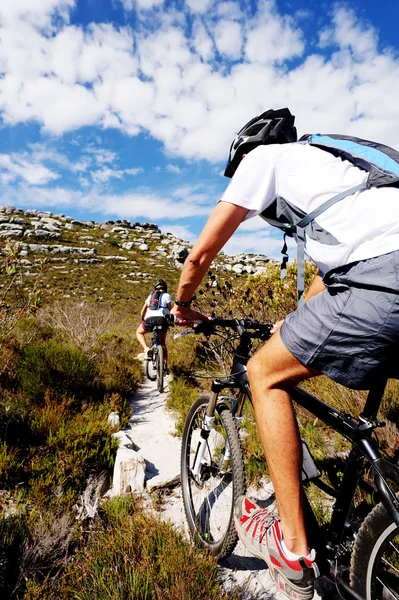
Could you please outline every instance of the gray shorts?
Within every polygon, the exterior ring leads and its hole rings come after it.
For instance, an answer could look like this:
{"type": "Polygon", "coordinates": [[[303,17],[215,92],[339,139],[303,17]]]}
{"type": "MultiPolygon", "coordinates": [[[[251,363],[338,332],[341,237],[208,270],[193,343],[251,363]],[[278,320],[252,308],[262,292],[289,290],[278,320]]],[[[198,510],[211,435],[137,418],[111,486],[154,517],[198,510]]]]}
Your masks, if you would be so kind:
{"type": "Polygon", "coordinates": [[[353,389],[369,389],[377,376],[384,372],[393,377],[399,377],[399,250],[379,257],[357,262],[329,272],[323,278],[327,289],[309,300],[305,305],[287,317],[280,331],[282,340],[287,349],[303,364],[318,370],[327,375],[336,382],[353,389]]]}

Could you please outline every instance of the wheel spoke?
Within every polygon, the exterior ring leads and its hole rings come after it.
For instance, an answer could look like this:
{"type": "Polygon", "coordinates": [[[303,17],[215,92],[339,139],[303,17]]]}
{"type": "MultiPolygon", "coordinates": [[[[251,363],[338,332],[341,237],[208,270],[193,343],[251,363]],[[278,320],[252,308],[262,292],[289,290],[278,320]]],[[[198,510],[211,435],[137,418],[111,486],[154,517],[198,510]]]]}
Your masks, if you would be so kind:
{"type": "Polygon", "coordinates": [[[389,566],[391,570],[394,570],[399,576],[399,569],[396,567],[388,560],[384,557],[382,557],[382,561],[387,565],[389,566]]]}
{"type": "Polygon", "coordinates": [[[392,588],[390,584],[386,584],[380,577],[376,577],[376,580],[380,583],[384,590],[382,596],[383,600],[395,600],[399,598],[397,591],[396,591],[392,588]],[[386,592],[390,595],[385,595],[387,594],[384,592],[386,592]]]}

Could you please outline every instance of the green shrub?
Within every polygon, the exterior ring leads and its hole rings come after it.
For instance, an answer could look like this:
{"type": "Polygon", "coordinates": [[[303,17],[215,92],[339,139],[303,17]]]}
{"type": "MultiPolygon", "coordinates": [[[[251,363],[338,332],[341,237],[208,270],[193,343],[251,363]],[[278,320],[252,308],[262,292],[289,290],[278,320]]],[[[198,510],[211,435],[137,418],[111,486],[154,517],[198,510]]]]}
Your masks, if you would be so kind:
{"type": "Polygon", "coordinates": [[[50,340],[46,342],[33,343],[25,348],[21,357],[17,362],[16,367],[23,391],[30,399],[36,402],[43,400],[46,390],[50,390],[55,395],[61,398],[66,395],[81,399],[91,397],[100,390],[94,388],[95,370],[94,364],[82,351],[76,348],[50,340]]]}
{"type": "Polygon", "coordinates": [[[178,435],[182,435],[185,420],[190,407],[198,396],[200,392],[197,388],[187,383],[182,378],[176,377],[170,382],[169,389],[169,395],[166,403],[166,407],[174,412],[176,416],[176,432],[178,435]]]}
{"type": "Polygon", "coordinates": [[[0,597],[5,599],[10,598],[12,593],[14,592],[15,586],[19,576],[19,566],[23,541],[26,537],[28,532],[28,527],[24,516],[19,514],[0,517],[0,597]]]}
{"type": "Polygon", "coordinates": [[[129,498],[122,498],[107,502],[101,525],[92,534],[86,546],[80,549],[73,564],[69,567],[58,595],[60,599],[88,600],[107,598],[138,600],[220,600],[234,597],[238,600],[238,595],[229,595],[220,588],[218,567],[215,559],[197,550],[169,523],[162,522],[142,509],[136,500],[129,498]]]}
{"type": "Polygon", "coordinates": [[[116,393],[122,395],[130,395],[135,391],[142,378],[142,374],[140,362],[136,359],[133,353],[131,340],[124,336],[115,333],[111,333],[101,337],[98,341],[96,349],[96,355],[94,359],[98,372],[98,377],[100,382],[108,393],[116,393]]]}
{"type": "Polygon", "coordinates": [[[0,442],[0,485],[2,486],[10,482],[11,479],[14,479],[20,469],[21,464],[18,458],[19,453],[17,448],[9,448],[5,442],[0,442]]]}

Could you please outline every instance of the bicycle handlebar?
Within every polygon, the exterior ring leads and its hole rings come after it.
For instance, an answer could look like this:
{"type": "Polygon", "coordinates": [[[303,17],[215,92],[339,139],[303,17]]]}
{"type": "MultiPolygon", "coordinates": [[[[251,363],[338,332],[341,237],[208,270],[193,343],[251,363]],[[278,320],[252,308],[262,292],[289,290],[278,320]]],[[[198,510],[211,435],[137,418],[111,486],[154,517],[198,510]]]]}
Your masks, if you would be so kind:
{"type": "Polygon", "coordinates": [[[227,329],[229,328],[234,330],[241,337],[245,336],[255,339],[260,339],[264,341],[270,337],[273,326],[272,324],[267,324],[254,322],[248,319],[228,319],[212,318],[214,319],[194,322],[194,326],[192,330],[178,334],[174,336],[175,339],[184,335],[193,334],[202,334],[208,336],[215,333],[217,327],[227,329]]]}

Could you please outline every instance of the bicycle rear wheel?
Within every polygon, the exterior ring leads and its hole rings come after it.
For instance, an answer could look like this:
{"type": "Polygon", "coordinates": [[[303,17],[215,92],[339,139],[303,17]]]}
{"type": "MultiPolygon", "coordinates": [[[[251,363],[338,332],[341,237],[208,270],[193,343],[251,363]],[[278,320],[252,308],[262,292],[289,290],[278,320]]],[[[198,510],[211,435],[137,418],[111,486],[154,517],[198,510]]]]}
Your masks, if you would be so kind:
{"type": "Polygon", "coordinates": [[[156,361],[157,384],[157,388],[160,393],[164,392],[163,391],[164,375],[164,351],[163,346],[159,345],[157,350],[156,361]]]}
{"type": "Polygon", "coordinates": [[[246,486],[243,456],[237,428],[229,408],[224,403],[217,406],[213,427],[207,440],[204,454],[198,475],[193,475],[193,469],[200,442],[200,435],[210,395],[202,394],[192,405],[186,419],[182,442],[181,463],[181,473],[182,491],[185,511],[190,531],[194,539],[220,559],[230,556],[239,540],[234,527],[233,515],[235,502],[240,495],[245,494],[246,486]]]}
{"type": "Polygon", "coordinates": [[[145,367],[146,373],[147,378],[151,381],[155,381],[157,375],[155,358],[156,354],[156,349],[153,345],[152,349],[153,353],[153,357],[150,359],[146,358],[146,363],[145,367]]]}
{"type": "Polygon", "coordinates": [[[350,573],[352,587],[367,600],[399,600],[399,529],[381,502],[368,515],[359,530],[352,553],[350,573]]]}

